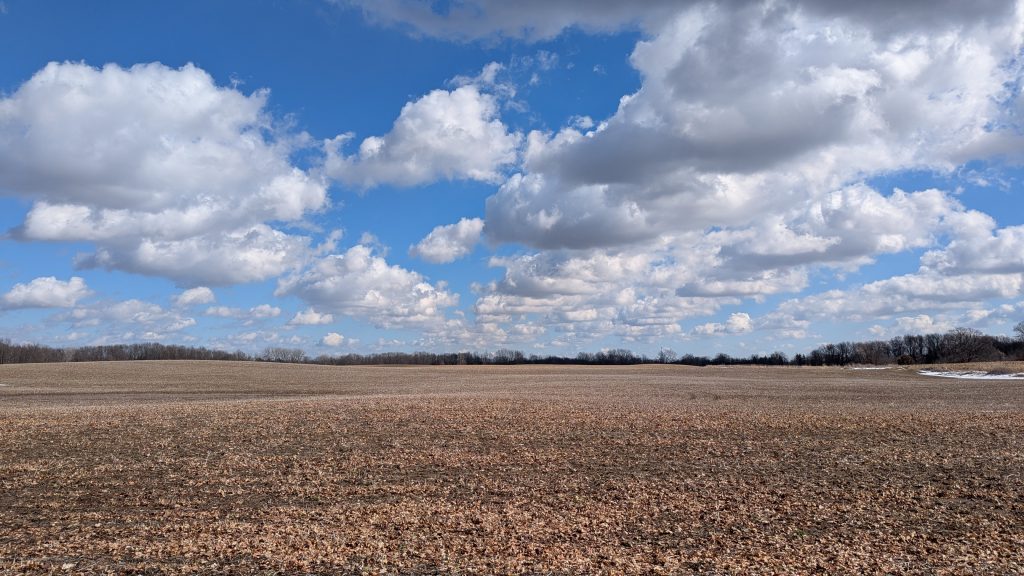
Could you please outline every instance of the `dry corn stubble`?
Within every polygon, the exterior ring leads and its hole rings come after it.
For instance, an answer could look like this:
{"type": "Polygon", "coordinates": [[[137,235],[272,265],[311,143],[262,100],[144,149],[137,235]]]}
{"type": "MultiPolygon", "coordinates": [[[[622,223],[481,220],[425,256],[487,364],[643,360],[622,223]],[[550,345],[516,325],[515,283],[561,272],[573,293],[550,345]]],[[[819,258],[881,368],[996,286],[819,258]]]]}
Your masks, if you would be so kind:
{"type": "Polygon", "coordinates": [[[802,573],[1011,574],[1024,572],[1024,392],[1019,382],[936,380],[897,370],[634,367],[345,368],[202,362],[0,366],[0,483],[0,573],[362,573],[423,574],[585,573],[748,574],[802,573]]]}

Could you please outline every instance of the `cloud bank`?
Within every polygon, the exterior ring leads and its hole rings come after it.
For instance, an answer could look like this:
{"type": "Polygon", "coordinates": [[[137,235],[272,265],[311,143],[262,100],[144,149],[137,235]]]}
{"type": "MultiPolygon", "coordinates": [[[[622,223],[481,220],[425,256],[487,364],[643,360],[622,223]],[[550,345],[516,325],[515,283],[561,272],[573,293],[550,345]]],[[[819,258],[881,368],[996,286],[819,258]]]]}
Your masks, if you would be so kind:
{"type": "Polygon", "coordinates": [[[81,267],[98,266],[167,277],[181,283],[218,285],[261,280],[284,273],[300,260],[309,241],[274,229],[267,222],[300,220],[306,213],[326,206],[326,184],[290,163],[290,155],[303,137],[280,130],[265,108],[269,92],[264,90],[247,95],[234,89],[217,86],[209,74],[191,64],[175,70],[159,64],[142,64],[126,68],[111,64],[98,69],[81,63],[50,63],[10,95],[0,99],[0,191],[27,198],[34,202],[16,236],[26,240],[93,242],[99,250],[80,259],[81,267]]]}

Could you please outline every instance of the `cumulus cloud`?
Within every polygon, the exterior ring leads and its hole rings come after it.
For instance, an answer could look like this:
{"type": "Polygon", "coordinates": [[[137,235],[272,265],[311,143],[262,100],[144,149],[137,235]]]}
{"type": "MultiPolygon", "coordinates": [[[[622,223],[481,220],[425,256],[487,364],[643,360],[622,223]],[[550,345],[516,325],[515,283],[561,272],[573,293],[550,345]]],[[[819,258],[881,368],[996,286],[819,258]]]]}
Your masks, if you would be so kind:
{"type": "Polygon", "coordinates": [[[330,332],[324,336],[321,340],[321,345],[325,346],[334,347],[338,347],[342,345],[346,342],[346,338],[342,335],[338,333],[334,332],[330,332]]]}
{"type": "Polygon", "coordinates": [[[858,266],[868,262],[878,255],[930,247],[936,244],[940,236],[955,234],[961,221],[973,218],[980,213],[966,210],[955,198],[939,190],[928,190],[909,193],[896,189],[887,197],[861,183],[828,194],[786,215],[769,215],[748,227],[729,229],[708,234],[707,241],[718,246],[719,268],[748,272],[814,264],[823,264],[844,267],[858,266]]]}
{"type": "MultiPolygon", "coordinates": [[[[561,131],[528,133],[520,167],[487,201],[484,233],[492,242],[525,244],[536,252],[491,260],[506,271],[502,280],[478,288],[475,328],[455,319],[448,332],[469,337],[513,338],[512,327],[550,326],[565,343],[588,335],[617,334],[624,339],[678,335],[680,319],[716,312],[722,305],[806,290],[815,271],[825,266],[847,273],[883,255],[926,249],[921,271],[846,290],[799,298],[757,325],[780,333],[806,337],[810,317],[822,319],[832,312],[863,318],[858,308],[893,317],[1017,294],[1020,268],[1016,228],[1000,229],[944,191],[875,190],[863,183],[872,176],[914,169],[944,171],[1008,145],[999,130],[1014,125],[1005,108],[1019,71],[1014,59],[1021,46],[1021,12],[1011,3],[992,1],[968,8],[954,2],[864,3],[818,1],[656,2],[637,8],[561,0],[508,6],[487,0],[470,0],[436,13],[430,6],[396,0],[363,7],[375,18],[407,24],[428,35],[464,39],[497,36],[551,38],[567,27],[606,31],[637,24],[648,34],[635,48],[630,60],[642,79],[641,89],[622,98],[617,112],[605,120],[574,118],[561,131]]],[[[725,322],[699,325],[694,333],[743,333],[753,328],[751,317],[738,313],[725,322]]],[[[455,231],[441,226],[410,252],[415,255],[428,239],[445,239],[455,231]]],[[[440,241],[442,258],[455,251],[440,241]]]]}
{"type": "Polygon", "coordinates": [[[926,314],[922,314],[912,317],[901,317],[896,319],[894,327],[897,334],[914,334],[937,333],[946,332],[954,327],[951,323],[934,318],[926,314]]]}
{"type": "Polygon", "coordinates": [[[708,323],[697,326],[693,330],[695,334],[708,336],[727,334],[742,334],[751,332],[754,328],[751,318],[748,313],[732,313],[725,323],[708,323]]]}
{"type": "MultiPolygon", "coordinates": [[[[611,32],[633,25],[653,31],[678,11],[709,3],[703,0],[649,0],[640,5],[609,1],[577,0],[529,0],[511,3],[500,0],[464,0],[441,8],[432,4],[410,0],[346,0],[352,4],[359,6],[370,19],[384,24],[410,26],[418,33],[435,37],[462,40],[478,39],[498,36],[536,41],[553,38],[571,27],[593,32],[611,32]]],[[[844,18],[873,28],[882,36],[960,24],[997,21],[1008,16],[1012,4],[998,0],[985,0],[967,5],[957,0],[905,0],[898,3],[876,0],[852,3],[839,0],[806,0],[771,4],[767,8],[780,4],[794,6],[816,15],[844,18]]],[[[739,0],[725,3],[727,9],[764,5],[757,0],[739,0]]]]}
{"type": "Polygon", "coordinates": [[[642,250],[567,252],[554,251],[492,259],[492,265],[505,268],[505,275],[500,281],[479,288],[481,293],[474,307],[477,322],[503,329],[510,341],[529,337],[537,328],[551,329],[562,334],[561,341],[579,346],[605,335],[615,335],[627,341],[647,341],[681,335],[680,319],[714,313],[721,305],[737,302],[735,298],[680,295],[676,287],[700,276],[703,271],[684,257],[688,254],[700,259],[693,251],[680,253],[677,261],[670,242],[663,247],[642,250]]]}
{"type": "MultiPolygon", "coordinates": [[[[807,306],[795,315],[790,304],[763,325],[780,333],[805,336],[810,317],[825,319],[832,309],[859,318],[873,313],[892,315],[1012,297],[1019,291],[1020,249],[1017,228],[996,229],[990,218],[966,208],[951,194],[938,190],[875,190],[863,183],[872,176],[912,169],[947,171],[980,153],[998,131],[1015,126],[1005,103],[1015,95],[1008,88],[1021,73],[1014,58],[1021,46],[1022,14],[1009,3],[989,2],[968,14],[958,5],[941,15],[928,3],[749,2],[673,4],[671,16],[648,19],[659,7],[637,17],[650,35],[634,48],[630,63],[641,73],[642,88],[622,98],[617,112],[603,121],[577,122],[555,132],[532,132],[527,136],[522,165],[486,203],[485,233],[490,241],[531,245],[538,253],[493,261],[507,272],[478,299],[476,316],[486,322],[593,318],[590,325],[574,324],[572,328],[624,335],[636,327],[656,326],[674,310],[713,312],[724,303],[807,289],[809,276],[824,266],[846,272],[870,263],[879,255],[927,249],[921,272],[853,289],[798,299],[807,306]],[[595,276],[591,267],[603,259],[632,264],[627,274],[607,269],[595,276]]],[[[484,2],[474,2],[483,21],[502,10],[484,2]]],[[[700,325],[695,332],[723,333],[729,322],[700,325]]],[[[604,9],[594,6],[572,22],[579,25],[604,9]]],[[[483,34],[507,34],[511,29],[482,26],[483,34]]],[[[628,19],[609,16],[608,26],[623,25],[628,19]]],[[[526,8],[523,13],[546,13],[547,8],[526,8]]],[[[562,29],[556,18],[549,33],[562,29]]]]}
{"type": "Polygon", "coordinates": [[[409,250],[410,255],[434,263],[450,263],[471,253],[474,247],[480,240],[484,224],[483,220],[478,218],[462,218],[458,223],[436,227],[421,241],[409,250]]]}
{"type": "Polygon", "coordinates": [[[844,321],[861,322],[874,320],[926,316],[933,317],[937,314],[950,314],[956,311],[979,308],[986,301],[1019,298],[1024,292],[1024,274],[972,274],[956,276],[944,276],[928,270],[923,270],[916,273],[900,275],[846,289],[837,289],[784,301],[773,314],[778,319],[785,318],[808,321],[844,321]]]}
{"type": "Polygon", "coordinates": [[[262,304],[250,309],[249,313],[254,318],[271,318],[278,317],[281,313],[281,309],[277,307],[267,304],[262,304]]]}
{"type": "Polygon", "coordinates": [[[435,90],[415,101],[406,103],[388,135],[365,137],[354,154],[346,155],[342,149],[355,135],[346,134],[327,141],[325,145],[326,158],[324,169],[328,176],[350,186],[370,188],[382,185],[414,186],[442,179],[454,180],[459,179],[493,182],[500,180],[502,168],[516,161],[520,135],[509,131],[499,118],[499,106],[496,96],[482,92],[476,85],[465,85],[451,91],[435,90]]]}
{"type": "Polygon", "coordinates": [[[326,256],[315,261],[306,270],[279,279],[275,296],[295,295],[317,309],[359,318],[385,328],[430,324],[443,320],[444,310],[458,303],[458,296],[448,291],[444,283],[431,284],[421,274],[388,263],[384,258],[375,254],[372,247],[360,244],[352,247],[344,253],[326,256]]]}
{"type": "Polygon", "coordinates": [[[228,349],[246,348],[253,350],[258,350],[260,345],[275,344],[280,345],[284,344],[293,345],[302,344],[302,339],[285,339],[278,333],[273,331],[258,330],[254,331],[249,331],[230,335],[225,341],[221,342],[221,347],[228,349]]]}
{"type": "Polygon", "coordinates": [[[75,306],[78,301],[93,294],[81,277],[72,277],[67,281],[63,281],[51,276],[37,278],[26,284],[20,283],[16,284],[5,294],[0,299],[0,308],[14,309],[19,308],[66,308],[75,306]]]}
{"type": "Polygon", "coordinates": [[[247,310],[243,309],[224,306],[208,307],[204,313],[207,316],[226,318],[235,318],[253,320],[259,320],[273,318],[280,316],[281,312],[281,308],[266,304],[261,304],[247,310]]]}
{"type": "Polygon", "coordinates": [[[215,295],[208,287],[198,287],[186,290],[172,298],[174,304],[181,307],[185,307],[203,304],[208,304],[215,301],[215,295]]]}
{"type": "Polygon", "coordinates": [[[962,276],[939,276],[926,272],[922,273],[902,275],[870,283],[862,287],[861,291],[869,297],[873,296],[881,300],[887,300],[893,297],[924,300],[931,302],[978,302],[992,298],[1012,298],[1020,295],[1024,286],[1024,274],[978,274],[962,276]]]}
{"type": "Polygon", "coordinates": [[[1003,122],[1002,102],[1009,96],[1006,86],[1017,73],[1011,62],[1020,45],[1018,20],[981,20],[972,28],[954,20],[936,24],[939,28],[906,33],[898,42],[876,34],[869,21],[840,14],[840,9],[811,9],[797,3],[748,3],[728,7],[701,3],[681,10],[637,45],[630,60],[644,79],[642,89],[623,98],[615,114],[588,132],[570,126],[554,134],[530,133],[522,172],[509,179],[487,202],[486,234],[493,241],[526,243],[541,248],[581,248],[615,246],[649,240],[662,234],[715,227],[748,227],[770,214],[787,223],[793,209],[824,200],[825,195],[858,183],[867,175],[916,168],[947,170],[961,161],[961,150],[1003,122]]]}
{"type": "Polygon", "coordinates": [[[207,316],[229,318],[238,317],[243,311],[238,308],[234,308],[225,306],[208,307],[204,313],[207,316]]]}
{"type": "Polygon", "coordinates": [[[290,325],[324,325],[332,323],[334,320],[333,314],[322,314],[318,312],[313,308],[309,308],[304,311],[297,312],[293,318],[289,322],[290,325]]]}
{"type": "Polygon", "coordinates": [[[115,341],[164,340],[171,335],[196,325],[195,319],[182,315],[179,311],[167,310],[156,304],[136,299],[79,307],[58,316],[55,320],[67,322],[75,329],[94,329],[98,341],[115,341]]]}
{"type": "MultiPolygon", "coordinates": [[[[492,259],[492,265],[506,268],[504,277],[487,288],[476,304],[477,318],[485,322],[509,323],[524,318],[598,335],[614,333],[627,340],[666,338],[679,333],[679,319],[712,313],[725,304],[737,304],[746,297],[761,301],[766,295],[799,292],[807,288],[812,265],[847,267],[863,265],[877,255],[930,247],[943,237],[990,229],[974,224],[983,214],[967,210],[950,195],[934,189],[909,193],[897,189],[887,197],[863,185],[853,185],[792,209],[787,215],[769,215],[747,227],[669,235],[632,246],[566,250],[547,250],[532,254],[492,259]]],[[[1015,293],[1016,279],[994,276],[963,281],[932,275],[892,279],[864,287],[845,305],[852,311],[869,299],[907,309],[918,309],[938,300],[970,302],[986,297],[1005,298],[1015,293]]],[[[806,313],[764,327],[794,337],[806,336],[806,313]]],[[[736,315],[730,323],[709,323],[695,327],[693,334],[744,333],[736,315]]],[[[838,302],[834,293],[807,300],[827,311],[838,302]]],[[[875,309],[881,313],[896,313],[897,309],[875,309]]]]}
{"type": "Polygon", "coordinates": [[[0,190],[28,198],[35,202],[16,235],[29,240],[89,241],[99,246],[92,263],[134,272],[164,276],[185,284],[223,284],[264,279],[285,271],[280,261],[300,258],[307,242],[267,227],[266,221],[295,221],[327,204],[325,184],[291,164],[289,156],[303,138],[280,130],[266,111],[267,90],[246,95],[232,88],[218,87],[208,73],[191,64],[175,70],[157,63],[124,68],[111,64],[99,69],[78,63],[50,63],[8,96],[0,99],[0,190]],[[194,254],[215,254],[190,264],[194,254]],[[287,253],[274,255],[265,263],[268,249],[287,253]]]}
{"type": "Polygon", "coordinates": [[[310,255],[309,238],[290,235],[263,224],[258,224],[249,228],[220,233],[215,232],[180,240],[161,240],[145,238],[120,248],[112,244],[106,244],[94,253],[79,255],[75,263],[80,268],[122,269],[148,275],[169,277],[185,285],[204,283],[220,285],[252,282],[274,277],[300,267],[310,255]]]}
{"type": "MultiPolygon", "coordinates": [[[[918,272],[792,299],[756,322],[743,312],[695,326],[690,334],[741,334],[757,328],[802,338],[813,320],[875,320],[896,327],[943,323],[990,300],[1019,298],[1024,284],[1024,226],[998,227],[992,218],[967,208],[951,192],[872,189],[872,177],[916,169],[947,173],[969,160],[1014,156],[1019,145],[1021,7],[1015,2],[782,0],[660,1],[628,6],[614,2],[465,0],[440,10],[429,3],[386,0],[360,4],[373,19],[410,25],[422,35],[464,39],[504,36],[535,40],[554,37],[567,28],[608,31],[637,25],[644,33],[629,58],[642,83],[608,118],[570,117],[565,128],[519,135],[499,117],[515,88],[499,83],[499,64],[406,103],[388,133],[359,139],[349,133],[323,143],[325,176],[357,189],[464,179],[498,184],[486,205],[486,217],[438,227],[409,250],[410,255],[438,264],[466,256],[480,239],[522,246],[514,255],[491,259],[504,272],[497,281],[477,286],[473,318],[445,312],[458,301],[444,284],[390,263],[368,240],[340,254],[309,248],[310,240],[274,229],[270,222],[295,221],[327,204],[323,181],[293,166],[289,157],[303,138],[279,131],[266,111],[266,95],[219,87],[200,69],[52,64],[0,103],[0,188],[35,202],[17,234],[24,238],[93,242],[97,249],[77,263],[169,277],[184,286],[209,286],[279,277],[277,294],[297,296],[311,306],[288,324],[326,324],[342,313],[386,328],[416,326],[421,344],[486,346],[545,338],[565,347],[613,334],[627,341],[684,337],[680,322],[767,295],[803,292],[824,272],[848,273],[884,254],[924,252],[918,272]]],[[[556,61],[537,54],[538,70],[556,61]]]]}
{"type": "Polygon", "coordinates": [[[946,274],[991,273],[1000,274],[1015,274],[1024,273],[1024,226],[1013,226],[997,229],[994,220],[983,214],[975,214],[954,239],[944,248],[930,251],[922,257],[922,263],[925,268],[946,274]]]}
{"type": "Polygon", "coordinates": [[[868,330],[877,338],[888,338],[911,334],[927,334],[944,333],[959,327],[968,327],[977,328],[990,327],[1005,331],[1017,321],[1017,307],[1008,303],[992,308],[981,306],[974,306],[961,309],[942,311],[931,314],[921,314],[897,317],[887,324],[875,324],[868,330]]]}

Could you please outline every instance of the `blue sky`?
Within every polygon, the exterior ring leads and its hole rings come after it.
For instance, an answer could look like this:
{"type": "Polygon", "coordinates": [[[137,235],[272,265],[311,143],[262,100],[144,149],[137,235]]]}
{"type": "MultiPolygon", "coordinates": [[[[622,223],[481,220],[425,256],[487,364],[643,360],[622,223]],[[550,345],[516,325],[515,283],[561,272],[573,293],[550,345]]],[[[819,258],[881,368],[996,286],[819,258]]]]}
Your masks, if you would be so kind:
{"type": "Polygon", "coordinates": [[[504,347],[559,355],[619,346],[654,355],[662,347],[697,353],[801,352],[826,341],[874,339],[967,326],[1002,335],[1024,317],[1024,215],[1020,193],[1022,8],[1013,2],[867,2],[852,6],[827,0],[612,3],[553,0],[542,2],[284,1],[147,3],[3,0],[0,11],[0,337],[60,346],[154,340],[257,352],[267,346],[299,347],[314,355],[389,350],[493,350],[504,347]]]}

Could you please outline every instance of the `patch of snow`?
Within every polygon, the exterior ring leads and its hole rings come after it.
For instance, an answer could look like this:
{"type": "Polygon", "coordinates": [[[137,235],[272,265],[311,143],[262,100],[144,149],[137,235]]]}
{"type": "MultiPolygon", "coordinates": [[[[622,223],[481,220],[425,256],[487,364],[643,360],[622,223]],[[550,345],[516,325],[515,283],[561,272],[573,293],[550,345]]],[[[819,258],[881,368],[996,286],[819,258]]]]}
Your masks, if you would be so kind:
{"type": "Polygon", "coordinates": [[[850,369],[855,370],[887,370],[891,368],[892,367],[853,367],[850,369]]]}
{"type": "Polygon", "coordinates": [[[919,374],[926,376],[963,379],[990,380],[1011,380],[1024,379],[1024,373],[1008,374],[993,374],[982,371],[942,371],[920,370],[919,374]]]}

